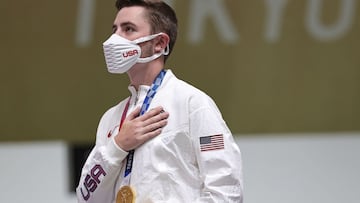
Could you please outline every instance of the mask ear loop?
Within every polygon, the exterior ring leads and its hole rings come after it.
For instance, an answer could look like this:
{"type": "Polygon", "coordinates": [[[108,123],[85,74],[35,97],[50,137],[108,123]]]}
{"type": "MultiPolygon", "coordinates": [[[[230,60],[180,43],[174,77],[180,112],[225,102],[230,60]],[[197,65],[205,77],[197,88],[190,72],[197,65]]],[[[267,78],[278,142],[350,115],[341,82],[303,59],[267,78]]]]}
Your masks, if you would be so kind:
{"type": "MultiPolygon", "coordinates": [[[[132,42],[138,45],[140,43],[152,40],[153,39],[161,35],[166,33],[161,32],[156,34],[155,34],[139,38],[135,40],[131,41],[132,42]]],[[[170,51],[169,44],[167,44],[167,45],[163,52],[161,53],[164,55],[168,55],[170,51]]]]}
{"type": "Polygon", "coordinates": [[[158,36],[162,35],[160,34],[165,34],[161,32],[159,33],[147,36],[141,37],[132,41],[134,44],[139,44],[144,42],[149,41],[157,37],[158,36]]]}
{"type": "Polygon", "coordinates": [[[167,46],[163,51],[148,57],[142,58],[138,58],[137,61],[139,63],[145,63],[149,62],[158,58],[162,55],[168,55],[169,53],[169,45],[167,45],[167,46]]]}
{"type": "MultiPolygon", "coordinates": [[[[139,63],[146,63],[151,61],[155,59],[160,57],[162,55],[168,55],[170,51],[169,45],[168,43],[164,50],[159,53],[153,55],[148,57],[142,58],[138,58],[137,61],[139,63]]],[[[131,42],[137,43],[136,44],[151,40],[158,36],[165,33],[160,32],[160,33],[152,35],[139,38],[131,42]]]]}
{"type": "Polygon", "coordinates": [[[169,55],[170,50],[169,45],[168,43],[167,45],[163,52],[163,55],[169,55]]]}

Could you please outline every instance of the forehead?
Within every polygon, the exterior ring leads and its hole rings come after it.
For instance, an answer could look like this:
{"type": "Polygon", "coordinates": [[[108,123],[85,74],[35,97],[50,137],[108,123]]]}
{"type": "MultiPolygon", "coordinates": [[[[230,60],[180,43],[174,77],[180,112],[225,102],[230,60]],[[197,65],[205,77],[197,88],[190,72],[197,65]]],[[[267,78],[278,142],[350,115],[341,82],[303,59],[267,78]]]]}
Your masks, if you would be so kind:
{"type": "Polygon", "coordinates": [[[147,17],[145,8],[138,6],[133,6],[131,7],[125,7],[120,10],[117,14],[114,23],[116,25],[120,25],[124,23],[129,23],[129,22],[135,25],[139,28],[146,29],[150,30],[150,25],[148,20],[147,17]]]}

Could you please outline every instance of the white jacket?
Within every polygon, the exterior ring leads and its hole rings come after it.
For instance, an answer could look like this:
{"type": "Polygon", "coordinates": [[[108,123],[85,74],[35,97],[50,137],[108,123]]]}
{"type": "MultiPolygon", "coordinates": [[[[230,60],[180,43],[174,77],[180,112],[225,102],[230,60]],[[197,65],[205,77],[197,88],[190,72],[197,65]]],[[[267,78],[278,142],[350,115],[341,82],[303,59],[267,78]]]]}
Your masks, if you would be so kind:
{"type": "MultiPolygon", "coordinates": [[[[161,134],[137,148],[135,152],[130,184],[136,193],[136,202],[141,203],[149,202],[160,203],[166,202],[170,203],[217,202],[236,202],[241,203],[243,198],[243,188],[241,154],[239,149],[213,100],[201,91],[175,77],[171,71],[167,70],[165,77],[156,95],[152,101],[149,109],[159,106],[163,107],[165,111],[169,112],[168,124],[164,127],[161,134]],[[218,149],[206,151],[206,143],[211,141],[210,136],[219,135],[223,140],[218,149]]],[[[78,202],[99,203],[114,203],[124,175],[124,166],[127,154],[115,144],[114,137],[118,133],[121,116],[128,99],[126,99],[108,110],[101,119],[97,131],[96,144],[89,156],[83,168],[80,181],[76,190],[78,202]]],[[[142,105],[149,86],[141,86],[137,92],[131,85],[129,89],[131,93],[129,110],[127,114],[133,111],[135,107],[142,105]]]]}

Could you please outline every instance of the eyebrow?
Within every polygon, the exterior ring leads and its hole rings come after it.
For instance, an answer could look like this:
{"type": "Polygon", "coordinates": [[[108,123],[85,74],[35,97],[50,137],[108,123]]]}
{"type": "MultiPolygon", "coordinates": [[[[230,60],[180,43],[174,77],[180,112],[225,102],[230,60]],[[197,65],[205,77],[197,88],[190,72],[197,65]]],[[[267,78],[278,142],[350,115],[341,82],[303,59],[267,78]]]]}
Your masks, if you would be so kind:
{"type": "MultiPolygon", "coordinates": [[[[129,21],[124,22],[120,23],[120,27],[119,28],[122,29],[127,26],[131,26],[135,28],[136,30],[137,26],[137,25],[129,21]]],[[[115,33],[118,28],[117,25],[115,24],[113,24],[112,29],[112,33],[115,33]]]]}
{"type": "MultiPolygon", "coordinates": [[[[129,21],[127,21],[122,23],[121,22],[120,27],[128,25],[130,25],[137,26],[135,24],[129,21]]],[[[114,23],[112,27],[114,28],[117,27],[116,23],[115,25],[114,23]]]]}
{"type": "Polygon", "coordinates": [[[126,22],[124,22],[120,24],[120,27],[129,26],[130,25],[131,26],[135,26],[135,27],[137,26],[133,23],[128,21],[126,22]]]}
{"type": "MultiPolygon", "coordinates": [[[[123,27],[130,26],[137,27],[136,24],[133,23],[129,21],[127,21],[120,24],[121,29],[123,27]]],[[[112,30],[116,30],[117,29],[117,25],[115,24],[112,25],[112,30]]]]}

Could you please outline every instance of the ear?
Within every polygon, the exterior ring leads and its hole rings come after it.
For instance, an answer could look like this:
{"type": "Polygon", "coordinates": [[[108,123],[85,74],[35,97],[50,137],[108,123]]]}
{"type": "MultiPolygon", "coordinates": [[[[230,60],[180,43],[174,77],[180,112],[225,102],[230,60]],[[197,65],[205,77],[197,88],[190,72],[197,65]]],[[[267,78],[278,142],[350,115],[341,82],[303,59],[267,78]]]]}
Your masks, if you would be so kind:
{"type": "Polygon", "coordinates": [[[167,45],[169,44],[170,38],[166,33],[162,33],[161,35],[156,38],[155,51],[155,53],[158,53],[165,49],[166,49],[167,45]]]}

